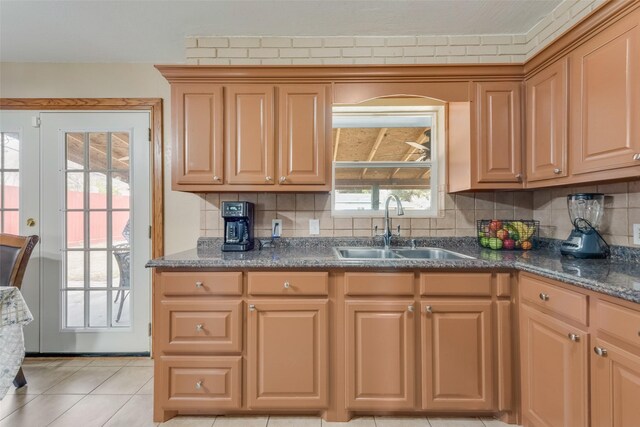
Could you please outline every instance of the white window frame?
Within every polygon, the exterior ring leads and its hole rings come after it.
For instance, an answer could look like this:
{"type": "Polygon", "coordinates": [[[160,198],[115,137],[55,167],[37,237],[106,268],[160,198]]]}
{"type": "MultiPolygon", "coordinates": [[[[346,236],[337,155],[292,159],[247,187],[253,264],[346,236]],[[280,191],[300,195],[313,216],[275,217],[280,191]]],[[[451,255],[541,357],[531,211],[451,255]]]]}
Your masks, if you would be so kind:
{"type": "Polygon", "coordinates": [[[431,169],[430,182],[431,186],[430,191],[430,208],[423,210],[405,210],[404,217],[413,218],[437,218],[443,201],[440,196],[440,184],[444,182],[443,159],[444,136],[443,132],[444,124],[444,107],[438,106],[364,107],[347,107],[333,106],[333,113],[369,114],[373,113],[384,116],[394,116],[412,114],[424,114],[432,117],[431,161],[415,162],[346,161],[332,162],[332,180],[331,205],[332,217],[371,218],[384,217],[384,209],[376,210],[335,210],[336,180],[336,169],[360,167],[369,169],[382,167],[405,168],[411,168],[422,167],[431,169]]]}

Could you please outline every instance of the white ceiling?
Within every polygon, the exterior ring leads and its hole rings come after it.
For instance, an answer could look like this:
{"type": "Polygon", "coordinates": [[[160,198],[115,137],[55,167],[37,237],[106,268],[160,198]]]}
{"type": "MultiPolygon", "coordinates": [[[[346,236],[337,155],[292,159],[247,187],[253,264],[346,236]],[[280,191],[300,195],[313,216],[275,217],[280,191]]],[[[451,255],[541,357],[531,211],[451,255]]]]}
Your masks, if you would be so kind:
{"type": "Polygon", "coordinates": [[[503,34],[524,34],[559,4],[561,0],[395,0],[379,1],[357,0],[199,0],[158,1],[154,0],[49,0],[39,1],[17,0],[0,0],[0,62],[126,62],[177,63],[184,62],[184,37],[189,36],[367,36],[503,34]]]}

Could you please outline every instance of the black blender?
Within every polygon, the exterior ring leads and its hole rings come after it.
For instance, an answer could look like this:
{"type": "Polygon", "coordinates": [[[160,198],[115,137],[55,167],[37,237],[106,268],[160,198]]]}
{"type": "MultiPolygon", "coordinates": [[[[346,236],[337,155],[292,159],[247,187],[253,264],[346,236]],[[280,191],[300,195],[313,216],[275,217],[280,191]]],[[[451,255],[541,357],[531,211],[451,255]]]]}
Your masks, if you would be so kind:
{"type": "Polygon", "coordinates": [[[610,247],[597,230],[600,224],[604,211],[604,202],[605,196],[601,193],[579,193],[567,195],[567,204],[570,218],[574,228],[571,232],[569,237],[561,243],[561,254],[576,258],[606,258],[610,256],[610,247]]]}

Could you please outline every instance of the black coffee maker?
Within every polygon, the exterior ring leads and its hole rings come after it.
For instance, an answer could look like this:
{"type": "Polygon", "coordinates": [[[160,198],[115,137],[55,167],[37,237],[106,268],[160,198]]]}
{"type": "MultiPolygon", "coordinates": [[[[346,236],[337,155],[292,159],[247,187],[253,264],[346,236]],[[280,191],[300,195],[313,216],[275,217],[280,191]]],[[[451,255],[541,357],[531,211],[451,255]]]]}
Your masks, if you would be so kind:
{"type": "Polygon", "coordinates": [[[224,242],[222,246],[222,251],[248,251],[254,248],[254,203],[243,201],[224,201],[222,204],[222,216],[224,219],[224,242]]]}

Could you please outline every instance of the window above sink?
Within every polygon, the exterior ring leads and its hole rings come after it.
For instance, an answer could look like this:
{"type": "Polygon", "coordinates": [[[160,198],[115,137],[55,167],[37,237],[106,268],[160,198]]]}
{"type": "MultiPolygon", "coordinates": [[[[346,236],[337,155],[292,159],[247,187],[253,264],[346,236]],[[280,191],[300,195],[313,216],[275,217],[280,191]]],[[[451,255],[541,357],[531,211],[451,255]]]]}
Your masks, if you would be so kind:
{"type": "Polygon", "coordinates": [[[384,215],[384,200],[393,193],[400,198],[408,217],[437,217],[440,205],[439,186],[443,184],[442,175],[444,107],[441,102],[424,98],[383,98],[356,105],[333,106],[333,166],[332,215],[340,217],[375,217],[384,215]]]}

